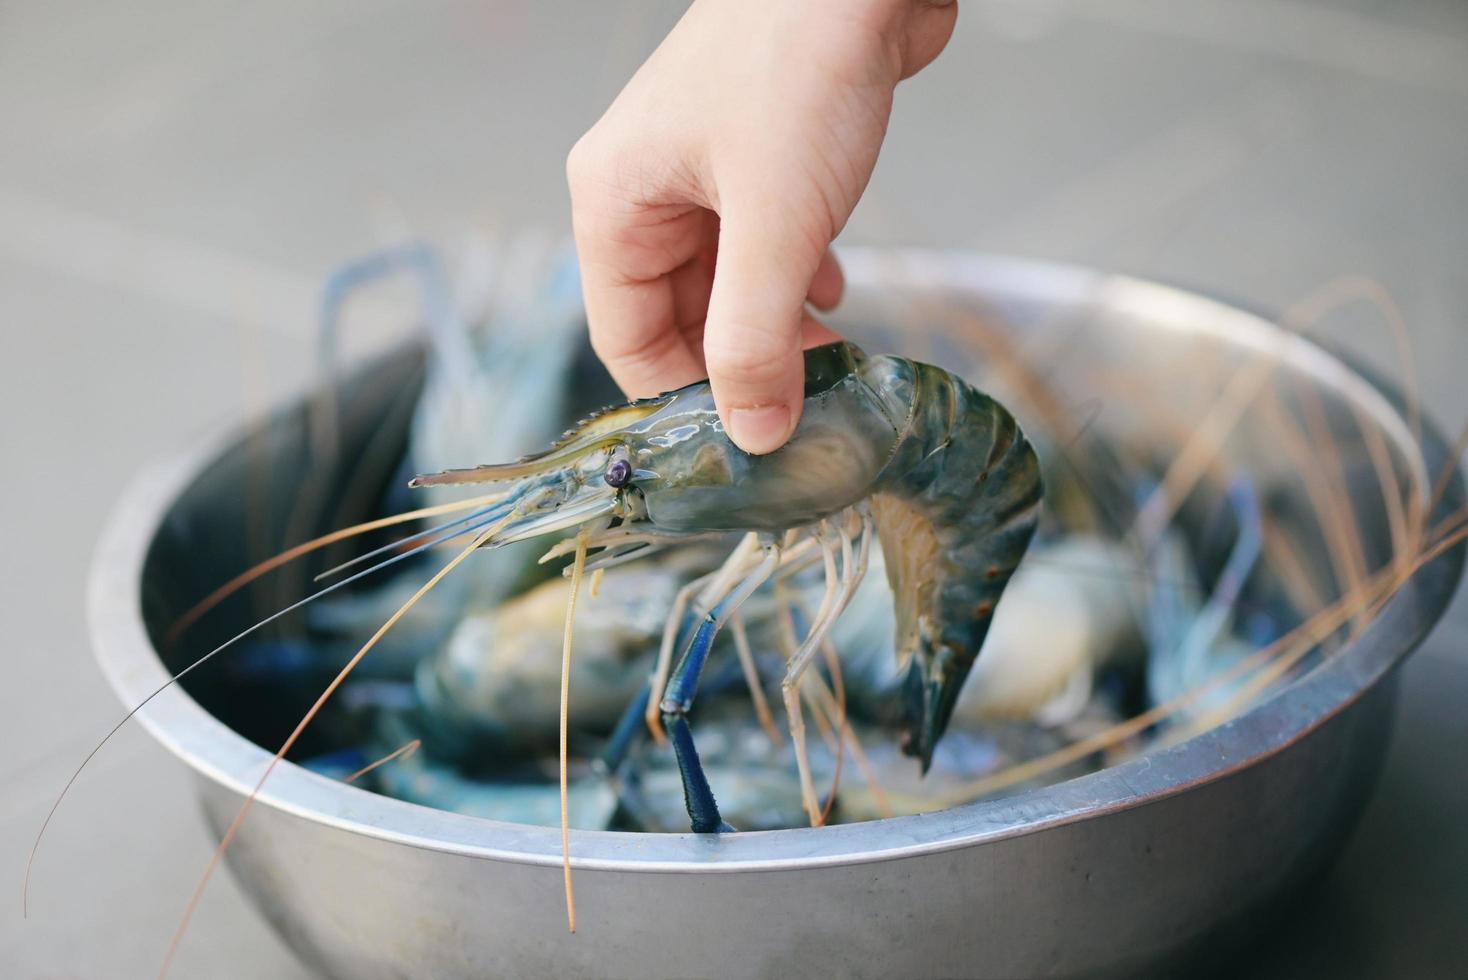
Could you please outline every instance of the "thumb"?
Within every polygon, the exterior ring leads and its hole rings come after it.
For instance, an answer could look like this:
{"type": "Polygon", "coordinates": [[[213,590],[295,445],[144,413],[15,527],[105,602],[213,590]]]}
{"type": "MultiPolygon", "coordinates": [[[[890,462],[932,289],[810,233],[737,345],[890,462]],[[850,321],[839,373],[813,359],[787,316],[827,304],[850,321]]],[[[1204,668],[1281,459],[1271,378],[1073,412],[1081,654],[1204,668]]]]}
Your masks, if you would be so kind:
{"type": "Polygon", "coordinates": [[[731,208],[721,222],[714,278],[703,339],[704,358],[716,404],[729,437],[744,451],[758,455],[775,451],[787,441],[799,419],[803,400],[804,378],[803,337],[808,330],[822,330],[806,312],[804,303],[829,242],[829,236],[811,232],[793,219],[788,204],[752,208],[731,208]]]}

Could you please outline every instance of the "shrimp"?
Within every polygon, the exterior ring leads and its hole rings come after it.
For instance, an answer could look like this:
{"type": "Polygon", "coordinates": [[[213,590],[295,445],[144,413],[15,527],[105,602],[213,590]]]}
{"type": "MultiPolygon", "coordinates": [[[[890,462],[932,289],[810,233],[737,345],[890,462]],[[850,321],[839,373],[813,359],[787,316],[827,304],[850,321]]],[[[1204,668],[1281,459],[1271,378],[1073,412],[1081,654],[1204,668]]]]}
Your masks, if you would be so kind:
{"type": "MultiPolygon", "coordinates": [[[[919,777],[895,745],[882,742],[883,728],[857,721],[848,728],[848,739],[872,746],[857,777],[846,779],[828,803],[835,821],[846,823],[930,811],[932,798],[954,792],[1019,760],[1043,755],[1066,744],[1061,732],[1034,726],[997,726],[985,732],[952,731],[939,746],[929,772],[919,777]]],[[[531,758],[489,780],[426,752],[402,753],[367,776],[367,786],[386,795],[439,809],[499,821],[554,826],[559,821],[559,794],[555,779],[555,761],[549,754],[531,758]]],[[[699,730],[701,761],[726,817],[744,830],[770,830],[798,826],[805,818],[799,783],[793,777],[793,750],[787,742],[773,750],[760,726],[728,700],[709,714],[701,714],[699,730]]],[[[672,815],[682,813],[683,782],[670,748],[649,745],[629,777],[613,782],[600,777],[580,759],[573,764],[568,796],[568,820],[576,828],[678,833],[687,827],[672,815]]],[[[376,757],[374,753],[351,749],[306,762],[307,767],[331,778],[348,779],[376,757]]],[[[388,716],[381,733],[384,743],[415,744],[403,718],[388,716]]],[[[836,761],[827,753],[811,761],[818,782],[833,785],[836,761]]]]}
{"type": "MultiPolygon", "coordinates": [[[[816,565],[824,567],[827,585],[806,636],[788,660],[782,687],[808,815],[821,822],[806,754],[799,691],[802,678],[865,573],[874,534],[880,541],[895,605],[896,651],[904,667],[900,745],[927,770],[1005,587],[1024,554],[1037,525],[1042,489],[1037,457],[1012,416],[1001,405],[942,368],[892,356],[867,357],[849,343],[814,348],[806,353],[806,400],[801,421],[787,447],[765,457],[739,451],[722,430],[707,382],[594,414],[544,452],[509,463],[415,477],[415,488],[480,483],[510,484],[501,500],[479,512],[469,528],[495,527],[489,548],[570,530],[593,552],[586,569],[604,568],[677,544],[742,532],[744,537],[721,568],[679,591],[650,684],[648,728],[671,739],[677,757],[693,831],[727,830],[699,762],[688,719],[713,639],[756,589],[816,565]],[[692,625],[681,629],[692,605],[692,625]],[[674,666],[673,646],[683,649],[674,666]]],[[[548,557],[569,552],[564,541],[548,557]]]]}
{"type": "MultiPolygon", "coordinates": [[[[504,758],[507,751],[543,748],[555,741],[560,662],[559,647],[568,595],[567,582],[557,576],[506,602],[472,607],[455,626],[447,641],[419,662],[412,676],[416,707],[431,746],[439,756],[504,758]]],[[[641,687],[653,661],[667,611],[683,581],[684,562],[640,562],[608,578],[597,599],[577,611],[579,641],[572,670],[572,712],[579,728],[609,730],[641,687]]],[[[708,571],[708,561],[692,563],[695,570],[708,571]]]]}

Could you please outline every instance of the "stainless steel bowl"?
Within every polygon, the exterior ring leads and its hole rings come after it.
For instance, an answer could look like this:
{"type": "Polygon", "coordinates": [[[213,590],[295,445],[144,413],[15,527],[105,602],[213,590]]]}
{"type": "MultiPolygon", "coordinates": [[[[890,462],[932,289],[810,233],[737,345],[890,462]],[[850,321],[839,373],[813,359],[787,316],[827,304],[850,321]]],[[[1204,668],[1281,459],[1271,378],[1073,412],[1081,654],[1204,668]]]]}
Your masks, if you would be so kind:
{"type": "MultiPolygon", "coordinates": [[[[337,977],[596,976],[1127,976],[1210,960],[1260,928],[1275,904],[1331,860],[1370,791],[1390,732],[1393,669],[1431,629],[1459,581],[1464,555],[1459,547],[1423,568],[1339,654],[1230,723],[1183,743],[1078,779],[932,814],[844,826],[713,837],[572,832],[580,931],[566,933],[558,830],[472,819],[374,795],[286,764],[273,774],[229,853],[228,863],[261,910],[306,961],[337,977]]],[[[1166,397],[1188,398],[1193,364],[1272,354],[1280,375],[1363,418],[1382,434],[1417,487],[1444,461],[1445,446],[1430,430],[1417,446],[1391,396],[1323,349],[1235,308],[1161,285],[1055,266],[944,253],[851,251],[844,255],[852,290],[841,321],[860,335],[863,324],[920,319],[935,296],[963,299],[1020,334],[1060,323],[1080,324],[1052,356],[1057,365],[1106,356],[1166,397]]],[[[261,533],[269,542],[303,526],[286,504],[314,479],[327,491],[305,529],[357,516],[333,487],[348,477],[389,485],[392,473],[367,466],[366,435],[403,424],[399,392],[413,380],[420,358],[407,352],[372,367],[343,389],[343,464],[306,474],[307,415],[301,403],[284,407],[249,439],[234,434],[148,469],[119,504],[95,560],[88,607],[97,657],[125,704],[134,705],[168,677],[154,642],[174,614],[247,563],[243,539],[249,467],[264,454],[277,516],[261,533]]],[[[140,713],[145,728],[195,770],[206,815],[217,831],[227,825],[270,756],[236,727],[274,747],[290,705],[273,722],[243,696],[209,698],[214,714],[176,686],[140,713]]],[[[1263,428],[1230,443],[1228,451],[1257,467],[1285,466],[1263,428]]],[[[1378,504],[1356,502],[1364,541],[1379,552],[1384,532],[1378,504]]],[[[252,614],[245,603],[220,610],[221,631],[252,614]]],[[[1455,478],[1438,513],[1462,507],[1464,487],[1455,478]]]]}

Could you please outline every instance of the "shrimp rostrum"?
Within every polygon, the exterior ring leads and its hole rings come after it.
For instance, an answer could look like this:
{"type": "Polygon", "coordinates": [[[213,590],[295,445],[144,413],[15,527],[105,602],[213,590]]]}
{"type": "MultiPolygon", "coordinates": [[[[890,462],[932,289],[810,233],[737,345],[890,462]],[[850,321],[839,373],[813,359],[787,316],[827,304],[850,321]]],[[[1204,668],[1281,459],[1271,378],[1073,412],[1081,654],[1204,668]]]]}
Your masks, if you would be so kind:
{"type": "Polygon", "coordinates": [[[1007,409],[942,368],[894,356],[869,356],[841,342],[807,351],[805,403],[799,425],[785,448],[756,457],[739,450],[723,432],[707,382],[606,410],[583,421],[547,450],[514,462],[417,477],[413,486],[480,483],[503,484],[506,491],[454,525],[484,528],[482,548],[558,533],[571,535],[550,550],[547,559],[575,552],[591,572],[696,540],[742,535],[721,567],[689,583],[676,594],[649,687],[629,711],[645,715],[647,731],[672,741],[694,832],[726,831],[698,758],[688,718],[714,638],[755,591],[811,568],[824,568],[825,588],[805,635],[788,657],[782,687],[806,810],[815,824],[821,817],[806,757],[800,683],[865,573],[874,535],[880,544],[896,608],[896,650],[903,667],[897,692],[902,748],[927,768],[989,627],[996,604],[1036,530],[1042,485],[1036,455],[1007,409]]]}

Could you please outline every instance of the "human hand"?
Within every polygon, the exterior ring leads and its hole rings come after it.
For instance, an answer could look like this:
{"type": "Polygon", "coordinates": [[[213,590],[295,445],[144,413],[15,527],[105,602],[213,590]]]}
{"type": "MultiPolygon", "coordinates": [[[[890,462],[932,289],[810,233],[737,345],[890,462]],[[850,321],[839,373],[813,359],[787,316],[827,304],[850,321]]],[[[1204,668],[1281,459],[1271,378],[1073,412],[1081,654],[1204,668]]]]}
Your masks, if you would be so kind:
{"type": "Polygon", "coordinates": [[[953,31],[957,5],[927,0],[697,0],[567,159],[573,218],[593,347],[629,397],[650,396],[708,376],[726,431],[748,453],[771,453],[787,440],[798,420],[803,400],[803,348],[836,338],[806,310],[834,308],[844,290],[841,272],[829,249],[868,184],[887,127],[895,86],[936,58],[953,31]]]}

